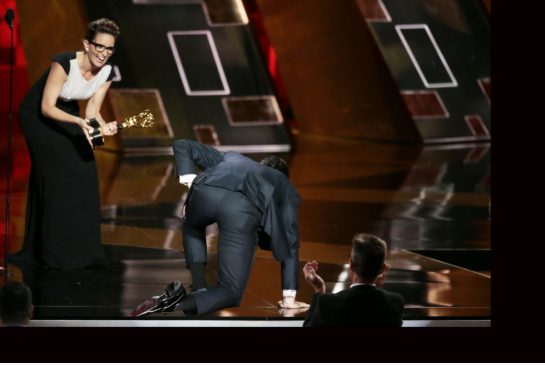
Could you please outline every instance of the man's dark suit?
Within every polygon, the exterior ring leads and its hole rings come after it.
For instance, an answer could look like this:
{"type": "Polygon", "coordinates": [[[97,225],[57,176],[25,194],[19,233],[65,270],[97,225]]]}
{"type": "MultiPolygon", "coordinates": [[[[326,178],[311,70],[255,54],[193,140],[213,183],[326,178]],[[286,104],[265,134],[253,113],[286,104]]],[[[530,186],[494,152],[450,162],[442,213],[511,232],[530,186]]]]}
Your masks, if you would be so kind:
{"type": "Polygon", "coordinates": [[[401,295],[384,290],[371,285],[358,285],[334,294],[315,294],[305,320],[303,326],[308,327],[346,327],[350,326],[369,327],[401,327],[404,305],[404,301],[401,295]]]}
{"type": "Polygon", "coordinates": [[[183,229],[184,248],[187,264],[198,262],[206,262],[206,250],[205,229],[207,225],[217,222],[219,230],[218,243],[218,286],[192,292],[199,314],[207,313],[224,307],[238,305],[240,301],[248,279],[260,235],[265,233],[275,259],[282,262],[282,289],[298,289],[298,261],[299,239],[297,219],[297,212],[300,202],[300,196],[287,177],[279,171],[260,164],[236,152],[221,152],[207,145],[185,140],[179,140],[174,143],[175,171],[176,175],[197,174],[199,168],[204,171],[195,178],[188,194],[183,229]]]}

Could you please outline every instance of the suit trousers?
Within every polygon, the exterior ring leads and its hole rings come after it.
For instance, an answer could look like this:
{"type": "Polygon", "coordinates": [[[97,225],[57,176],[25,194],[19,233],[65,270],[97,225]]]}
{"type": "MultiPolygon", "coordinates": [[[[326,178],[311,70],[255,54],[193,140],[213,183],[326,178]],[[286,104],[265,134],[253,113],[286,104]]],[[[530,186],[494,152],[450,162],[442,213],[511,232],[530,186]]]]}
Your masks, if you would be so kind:
{"type": "Polygon", "coordinates": [[[183,242],[185,255],[188,266],[196,262],[205,263],[207,259],[207,252],[205,231],[208,224],[217,223],[219,231],[217,246],[218,273],[216,286],[201,289],[192,293],[197,307],[198,314],[205,314],[226,307],[239,306],[253,264],[258,241],[258,231],[262,214],[241,192],[228,190],[220,187],[210,186],[202,182],[193,184],[187,197],[183,228],[183,242]]]}

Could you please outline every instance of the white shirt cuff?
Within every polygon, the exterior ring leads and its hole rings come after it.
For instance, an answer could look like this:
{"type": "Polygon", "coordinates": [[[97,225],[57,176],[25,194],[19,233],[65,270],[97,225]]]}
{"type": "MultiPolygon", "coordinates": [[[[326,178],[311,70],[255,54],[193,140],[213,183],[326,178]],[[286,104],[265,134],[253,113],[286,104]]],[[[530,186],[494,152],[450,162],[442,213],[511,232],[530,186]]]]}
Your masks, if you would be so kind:
{"type": "Polygon", "coordinates": [[[179,180],[180,184],[182,184],[186,185],[192,183],[192,182],[195,178],[198,175],[194,174],[184,174],[186,175],[181,175],[179,176],[179,180]]]}
{"type": "Polygon", "coordinates": [[[296,290],[283,290],[283,297],[295,297],[297,292],[296,290]]]}

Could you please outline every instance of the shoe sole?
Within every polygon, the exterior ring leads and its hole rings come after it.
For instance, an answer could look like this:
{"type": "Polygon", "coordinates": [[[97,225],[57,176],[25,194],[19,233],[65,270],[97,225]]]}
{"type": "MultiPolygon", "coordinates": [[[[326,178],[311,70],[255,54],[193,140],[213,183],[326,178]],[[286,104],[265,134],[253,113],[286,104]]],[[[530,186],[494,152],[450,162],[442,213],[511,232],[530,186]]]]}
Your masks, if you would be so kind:
{"type": "Polygon", "coordinates": [[[171,282],[167,287],[164,293],[160,296],[154,297],[157,301],[162,295],[166,295],[167,299],[176,296],[178,297],[171,303],[164,307],[158,307],[152,308],[135,316],[136,317],[140,317],[145,315],[150,314],[161,312],[172,312],[175,310],[175,306],[181,302],[185,298],[186,294],[184,287],[182,286],[180,282],[171,282]],[[177,289],[176,287],[178,283],[179,287],[177,289]]]}

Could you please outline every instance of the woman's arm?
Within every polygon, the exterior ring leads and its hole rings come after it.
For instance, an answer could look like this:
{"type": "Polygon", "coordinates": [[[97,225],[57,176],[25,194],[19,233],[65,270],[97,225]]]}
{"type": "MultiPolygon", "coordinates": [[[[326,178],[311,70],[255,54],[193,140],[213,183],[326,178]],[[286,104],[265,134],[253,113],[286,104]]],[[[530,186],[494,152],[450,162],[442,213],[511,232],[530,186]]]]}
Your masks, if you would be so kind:
{"type": "Polygon", "coordinates": [[[60,94],[63,84],[67,81],[67,76],[64,70],[60,64],[56,62],[53,62],[45,85],[41,103],[41,111],[44,116],[55,120],[77,124],[84,129],[93,129],[87,126],[85,120],[77,116],[71,115],[56,107],[57,100],[60,94]]]}
{"type": "Polygon", "coordinates": [[[103,102],[105,98],[107,92],[111,85],[112,81],[110,81],[103,84],[95,93],[89,100],[86,107],[85,115],[88,120],[94,118],[101,124],[104,135],[112,135],[117,133],[117,123],[115,122],[106,123],[100,114],[100,110],[103,102]]]}

